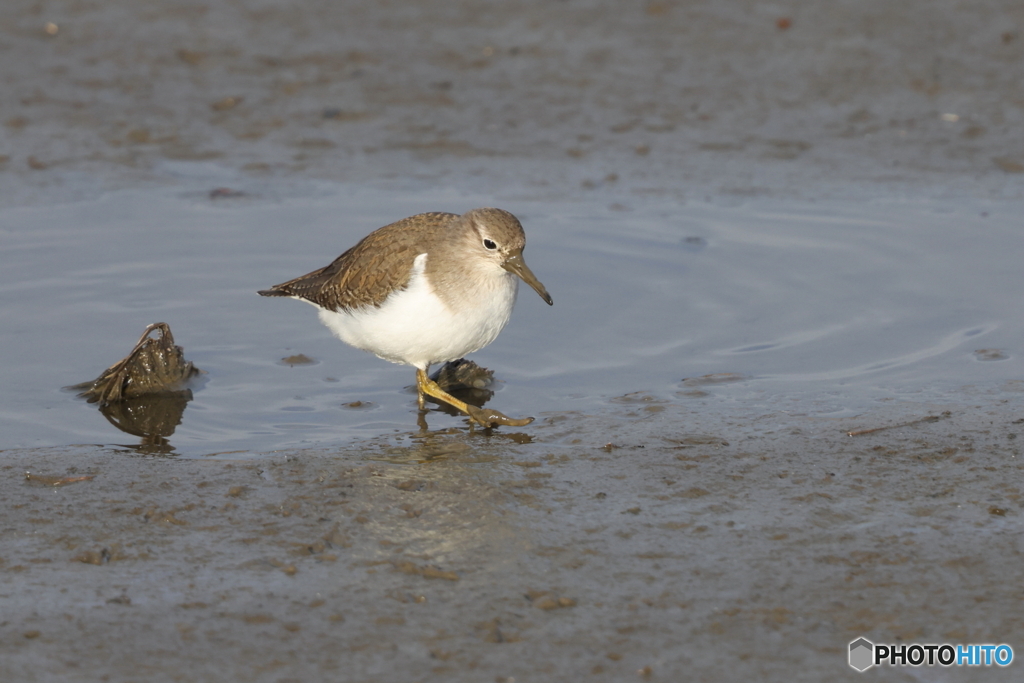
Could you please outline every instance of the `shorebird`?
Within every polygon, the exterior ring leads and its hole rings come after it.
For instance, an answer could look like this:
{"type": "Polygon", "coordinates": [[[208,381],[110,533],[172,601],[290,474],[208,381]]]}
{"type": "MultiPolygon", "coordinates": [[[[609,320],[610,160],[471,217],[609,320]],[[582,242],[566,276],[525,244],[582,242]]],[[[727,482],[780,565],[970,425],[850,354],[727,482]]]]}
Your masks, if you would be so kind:
{"type": "Polygon", "coordinates": [[[425,395],[446,402],[469,416],[471,420],[486,427],[499,425],[524,426],[534,418],[512,419],[497,411],[468,405],[447,393],[426,375],[431,365],[455,360],[491,344],[508,322],[516,299],[519,278],[532,287],[548,305],[554,305],[551,296],[525,263],[522,254],[526,239],[521,223],[509,212],[494,208],[478,208],[461,215],[446,213],[422,213],[377,229],[325,267],[257,293],[263,296],[286,296],[306,301],[318,307],[320,320],[342,341],[392,362],[416,367],[418,406],[423,411],[425,395]]]}

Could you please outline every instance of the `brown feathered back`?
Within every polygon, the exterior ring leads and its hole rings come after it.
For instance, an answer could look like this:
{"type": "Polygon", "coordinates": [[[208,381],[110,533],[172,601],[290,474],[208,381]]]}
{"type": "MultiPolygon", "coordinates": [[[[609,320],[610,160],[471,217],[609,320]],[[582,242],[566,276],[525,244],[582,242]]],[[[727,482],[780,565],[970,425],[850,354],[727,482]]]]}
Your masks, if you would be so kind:
{"type": "Polygon", "coordinates": [[[424,229],[435,230],[460,218],[456,214],[436,212],[420,214],[396,222],[374,231],[325,267],[258,293],[263,296],[292,296],[301,298],[333,311],[370,306],[379,307],[392,292],[406,287],[415,257],[424,252],[422,241],[424,229]]]}

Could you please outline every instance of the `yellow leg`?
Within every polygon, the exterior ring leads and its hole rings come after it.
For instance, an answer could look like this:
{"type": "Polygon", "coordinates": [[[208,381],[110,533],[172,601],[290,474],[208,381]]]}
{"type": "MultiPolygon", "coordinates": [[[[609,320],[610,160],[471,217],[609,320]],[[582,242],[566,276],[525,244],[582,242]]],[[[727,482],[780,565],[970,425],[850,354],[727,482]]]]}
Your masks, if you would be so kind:
{"type": "Polygon", "coordinates": [[[452,396],[440,388],[440,386],[429,378],[424,370],[417,369],[417,388],[421,410],[423,406],[424,394],[444,402],[467,414],[472,420],[485,427],[490,427],[498,425],[515,426],[524,426],[531,423],[535,418],[512,419],[495,410],[479,408],[465,403],[452,396]]]}
{"type": "Polygon", "coordinates": [[[420,380],[420,376],[422,373],[425,377],[429,369],[429,364],[426,369],[421,371],[417,368],[417,386],[418,404],[418,408],[421,412],[425,410],[425,396],[422,382],[420,380]]]}

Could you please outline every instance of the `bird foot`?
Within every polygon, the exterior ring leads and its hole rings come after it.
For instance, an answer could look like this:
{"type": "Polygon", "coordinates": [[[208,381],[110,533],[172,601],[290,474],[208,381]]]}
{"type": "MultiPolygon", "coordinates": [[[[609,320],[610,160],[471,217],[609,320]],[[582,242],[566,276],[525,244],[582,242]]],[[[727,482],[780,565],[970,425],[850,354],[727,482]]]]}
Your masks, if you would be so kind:
{"type": "Polygon", "coordinates": [[[466,405],[466,411],[471,419],[486,428],[502,425],[507,426],[524,426],[533,422],[535,418],[531,417],[519,419],[510,418],[497,410],[480,408],[470,405],[466,405]]]}

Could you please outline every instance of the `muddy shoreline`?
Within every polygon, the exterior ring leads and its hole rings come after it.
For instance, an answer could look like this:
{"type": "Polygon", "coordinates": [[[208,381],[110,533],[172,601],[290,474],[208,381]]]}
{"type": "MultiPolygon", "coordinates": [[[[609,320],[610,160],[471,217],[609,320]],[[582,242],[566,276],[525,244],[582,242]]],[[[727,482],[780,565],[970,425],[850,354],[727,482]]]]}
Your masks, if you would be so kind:
{"type": "MultiPolygon", "coordinates": [[[[26,305],[4,334],[32,352],[9,360],[8,371],[59,375],[20,394],[41,407],[31,415],[0,410],[0,418],[53,440],[60,386],[87,378],[121,356],[143,327],[181,309],[175,282],[208,283],[218,305],[170,321],[181,344],[240,403],[258,380],[278,390],[251,418],[305,435],[318,446],[228,454],[215,437],[180,458],[114,446],[100,415],[78,444],[0,449],[0,680],[14,683],[76,681],[397,681],[863,680],[847,663],[847,644],[861,636],[877,643],[1009,644],[1023,657],[1020,439],[1023,418],[1016,305],[1002,280],[964,299],[973,268],[988,278],[1020,245],[999,240],[1023,199],[1024,15],[1018,0],[973,3],[845,0],[830,3],[648,2],[631,7],[594,0],[542,3],[271,2],[215,3],[14,0],[0,23],[0,238],[0,292],[26,305]],[[466,195],[497,206],[533,202],[530,262],[558,300],[569,350],[552,335],[561,318],[533,321],[522,301],[500,347],[498,407],[531,409],[530,397],[571,390],[543,382],[562,362],[601,399],[574,410],[571,394],[522,432],[471,433],[457,418],[431,414],[425,433],[403,419],[405,375],[371,382],[342,353],[297,330],[308,321],[255,309],[256,291],[330,246],[332,257],[346,247],[333,200],[360,233],[421,210],[459,210],[466,195]],[[720,322],[731,338],[704,344],[694,376],[731,372],[744,380],[718,388],[667,374],[660,383],[600,379],[624,349],[650,351],[652,367],[692,351],[687,329],[664,341],[637,320],[582,307],[609,294],[555,274],[572,261],[622,291],[629,310],[665,318],[670,306],[643,308],[651,291],[707,327],[720,322]],[[335,438],[324,412],[351,400],[389,405],[378,429],[367,417],[360,439],[335,438]],[[962,374],[854,384],[850,377],[899,372],[922,358],[962,374]],[[835,380],[815,395],[759,380],[799,372],[835,380]],[[341,361],[285,375],[278,359],[300,352],[341,361]],[[799,276],[827,252],[870,267],[799,276]],[[88,333],[54,329],[52,318],[67,310],[90,311],[88,333]],[[904,287],[906,309],[889,309],[868,279],[904,287]],[[776,203],[746,216],[681,207],[737,207],[761,198],[776,203]],[[616,269],[607,256],[645,251],[664,257],[616,269]],[[245,277],[235,277],[220,254],[239,253],[248,245],[245,277]],[[82,265],[77,258],[99,243],[112,245],[107,256],[82,265]],[[814,212],[834,199],[870,214],[814,212]],[[876,244],[831,239],[830,230],[867,234],[876,244]],[[941,314],[901,322],[940,300],[941,314]]],[[[1019,680],[1017,662],[1007,667],[873,670],[892,681],[1019,680]]],[[[238,435],[206,404],[204,434],[238,435]]]]}
{"type": "MultiPolygon", "coordinates": [[[[344,680],[629,679],[674,680],[683,670],[694,680],[718,680],[722,671],[767,680],[857,676],[845,663],[846,642],[887,634],[901,642],[1013,642],[1022,629],[1017,609],[1020,491],[1019,411],[998,400],[970,407],[906,404],[850,420],[821,420],[770,411],[692,430],[700,411],[636,397],[611,419],[568,414],[543,417],[528,444],[454,430],[408,434],[361,447],[280,453],[255,461],[155,458],[89,447],[4,451],[0,492],[8,503],[0,568],[4,575],[3,667],[6,680],[79,680],[83,674],[117,680],[295,680],[331,676],[344,680]],[[74,480],[62,485],[25,479],[25,472],[74,480]]],[[[986,670],[991,680],[1012,680],[1013,670],[986,670]]]]}

